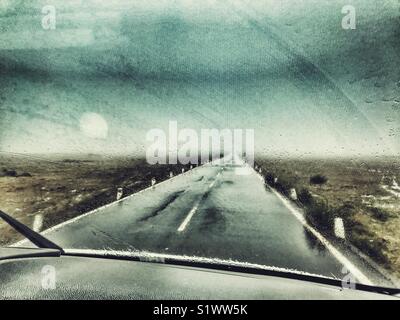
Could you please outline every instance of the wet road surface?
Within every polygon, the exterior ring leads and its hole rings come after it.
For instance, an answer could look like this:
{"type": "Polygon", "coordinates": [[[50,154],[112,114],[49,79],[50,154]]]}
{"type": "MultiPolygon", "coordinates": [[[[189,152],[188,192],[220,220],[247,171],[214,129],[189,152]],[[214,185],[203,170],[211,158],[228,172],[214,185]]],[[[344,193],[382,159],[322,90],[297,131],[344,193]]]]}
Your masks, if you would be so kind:
{"type": "MultiPolygon", "coordinates": [[[[345,264],[311,233],[295,216],[281,197],[264,185],[262,178],[250,167],[243,163],[225,163],[204,165],[145,190],[99,210],[46,231],[44,235],[64,248],[79,249],[99,249],[144,251],[232,260],[298,270],[343,279],[343,268],[345,264]]],[[[364,275],[370,273],[362,262],[353,256],[348,259],[354,262],[364,275]]]]}

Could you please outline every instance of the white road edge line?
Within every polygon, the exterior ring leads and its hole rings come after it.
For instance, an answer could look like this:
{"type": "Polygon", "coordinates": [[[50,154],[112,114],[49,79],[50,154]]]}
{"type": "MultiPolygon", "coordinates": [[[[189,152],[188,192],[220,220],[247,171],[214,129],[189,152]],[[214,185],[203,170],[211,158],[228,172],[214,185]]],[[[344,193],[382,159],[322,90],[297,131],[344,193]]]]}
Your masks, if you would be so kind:
{"type": "MultiPolygon", "coordinates": [[[[303,215],[290,203],[288,199],[284,198],[280,193],[270,186],[269,186],[272,191],[283,203],[290,212],[302,223],[304,227],[316,237],[331,253],[337,260],[347,268],[347,270],[363,284],[369,285],[373,285],[372,281],[336,248],[319,232],[315,228],[308,224],[303,215]]],[[[260,174],[255,171],[258,176],[260,174]]]]}

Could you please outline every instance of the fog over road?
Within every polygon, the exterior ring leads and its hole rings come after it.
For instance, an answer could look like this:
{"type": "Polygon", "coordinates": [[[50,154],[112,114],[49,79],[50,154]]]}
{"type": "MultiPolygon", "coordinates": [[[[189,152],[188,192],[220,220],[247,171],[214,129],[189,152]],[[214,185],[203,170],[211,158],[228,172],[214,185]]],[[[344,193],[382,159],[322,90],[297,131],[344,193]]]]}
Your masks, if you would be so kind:
{"type": "Polygon", "coordinates": [[[344,261],[347,268],[355,268],[357,275],[363,276],[362,282],[379,280],[374,272],[362,261],[349,253],[341,260],[305,229],[281,198],[265,186],[260,175],[244,163],[221,163],[217,165],[204,165],[157,185],[97,211],[70,221],[44,232],[44,235],[62,247],[70,249],[83,249],[131,251],[146,251],[156,253],[182,255],[232,260],[297,270],[341,279],[346,275],[342,271],[344,261]]]}

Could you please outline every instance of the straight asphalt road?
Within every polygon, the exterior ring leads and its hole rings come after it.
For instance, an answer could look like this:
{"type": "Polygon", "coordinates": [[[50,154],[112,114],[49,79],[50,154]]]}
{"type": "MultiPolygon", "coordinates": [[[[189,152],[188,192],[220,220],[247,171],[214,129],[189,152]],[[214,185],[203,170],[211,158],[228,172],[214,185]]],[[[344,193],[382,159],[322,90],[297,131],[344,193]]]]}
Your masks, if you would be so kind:
{"type": "Polygon", "coordinates": [[[301,218],[301,211],[273,190],[266,187],[260,175],[249,166],[240,161],[226,163],[222,161],[201,166],[110,205],[47,230],[44,235],[62,247],[70,249],[77,249],[137,251],[223,259],[289,269],[342,279],[350,271],[361,282],[375,284],[379,278],[364,261],[349,252],[339,251],[301,218]]]}

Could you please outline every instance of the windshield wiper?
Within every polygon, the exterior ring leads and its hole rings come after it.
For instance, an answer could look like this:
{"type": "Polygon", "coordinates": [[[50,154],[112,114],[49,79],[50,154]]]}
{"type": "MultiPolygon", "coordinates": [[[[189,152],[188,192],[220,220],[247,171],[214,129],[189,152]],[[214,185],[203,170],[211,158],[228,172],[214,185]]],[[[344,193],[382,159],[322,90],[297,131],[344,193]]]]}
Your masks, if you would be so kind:
{"type": "MultiPolygon", "coordinates": [[[[258,275],[264,275],[311,282],[343,288],[342,280],[315,274],[282,268],[230,260],[226,260],[215,258],[210,258],[169,254],[165,254],[140,251],[97,250],[89,249],[65,249],[64,255],[71,256],[75,256],[100,258],[146,262],[166,264],[180,266],[196,267],[206,269],[258,275]]],[[[396,288],[392,288],[356,283],[356,290],[392,295],[400,295],[400,289],[396,288]]]]}
{"type": "Polygon", "coordinates": [[[34,244],[40,248],[44,248],[60,250],[58,251],[63,252],[63,249],[48,239],[39,234],[20,222],[10,216],[4,212],[0,210],[0,217],[7,223],[17,231],[23,235],[34,244]]]}

